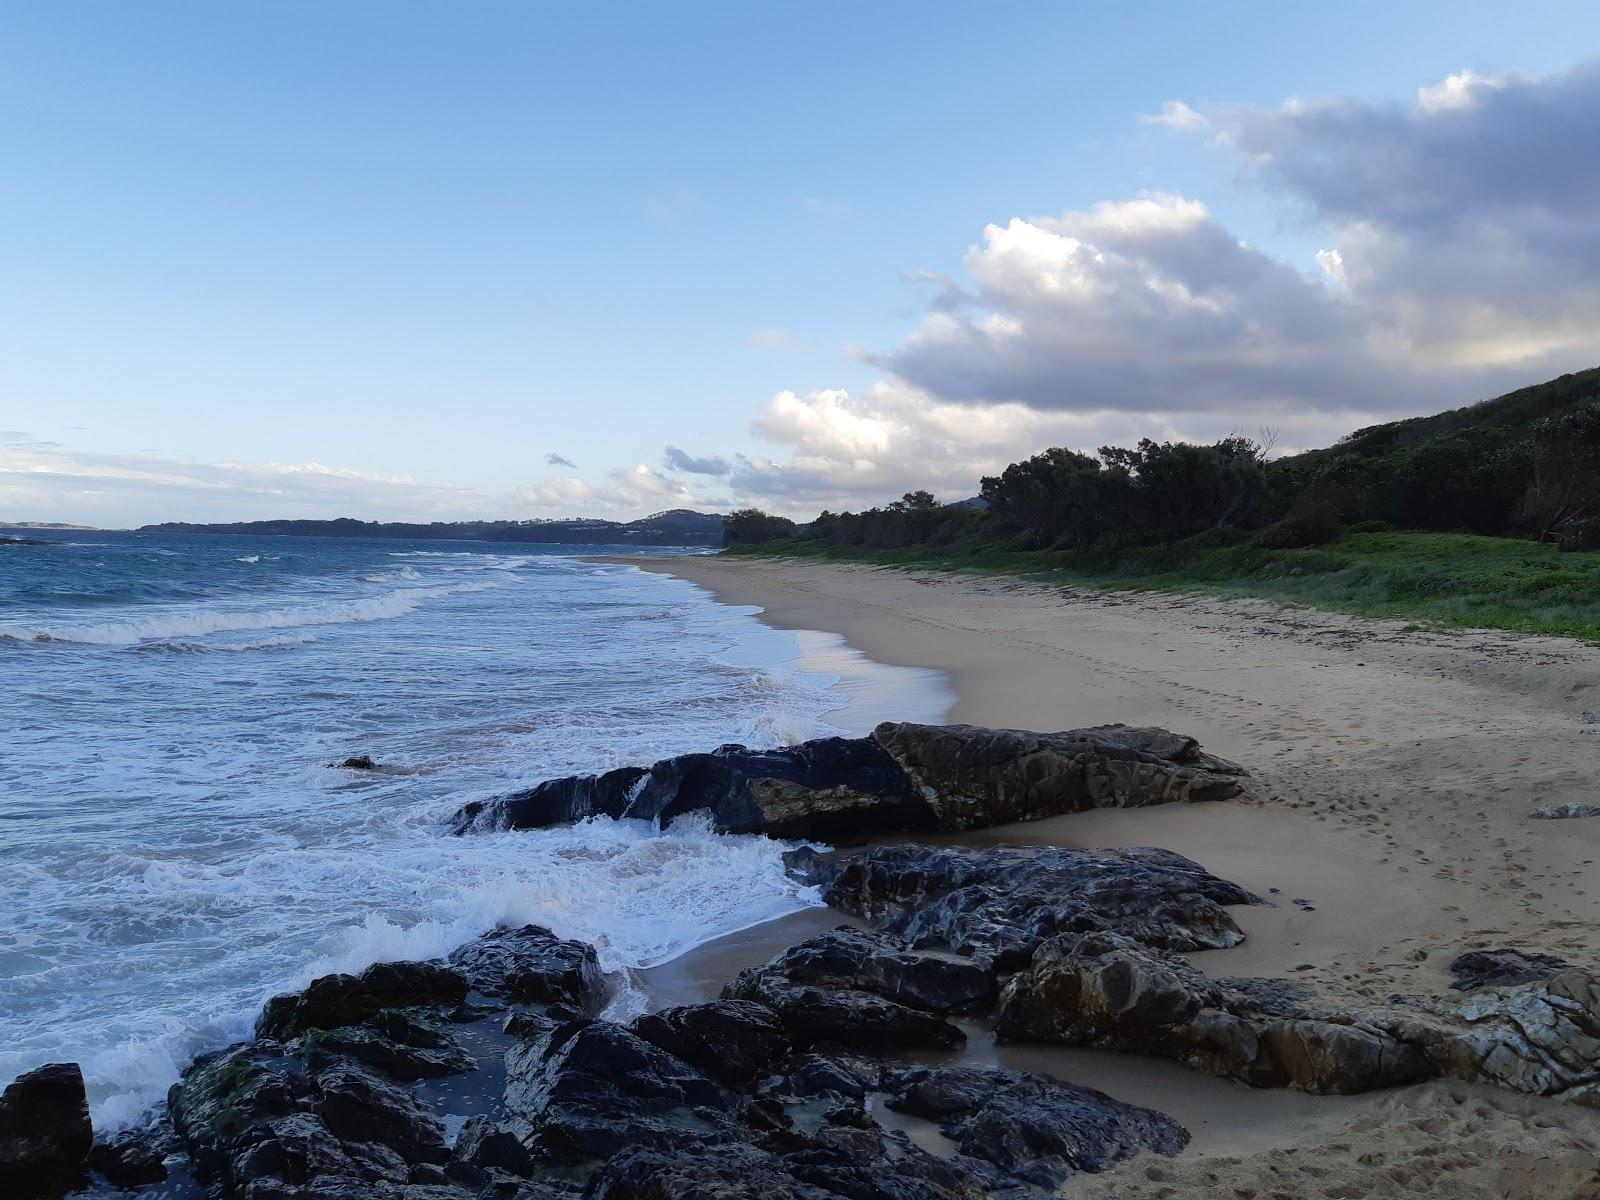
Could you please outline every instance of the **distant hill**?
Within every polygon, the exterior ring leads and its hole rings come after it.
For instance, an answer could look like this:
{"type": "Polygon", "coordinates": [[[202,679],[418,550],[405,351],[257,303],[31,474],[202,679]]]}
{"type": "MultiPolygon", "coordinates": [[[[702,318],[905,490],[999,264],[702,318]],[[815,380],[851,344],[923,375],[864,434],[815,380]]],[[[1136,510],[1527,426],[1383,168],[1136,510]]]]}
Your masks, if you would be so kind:
{"type": "Polygon", "coordinates": [[[535,543],[676,546],[722,546],[724,517],[677,508],[629,522],[582,518],[548,520],[409,523],[399,522],[369,522],[346,518],[326,520],[294,519],[223,523],[173,522],[142,526],[140,532],[433,540],[457,540],[535,543]]]}
{"type": "Polygon", "coordinates": [[[1516,390],[1496,398],[1431,415],[1404,419],[1358,429],[1330,447],[1279,459],[1279,464],[1300,463],[1321,465],[1338,458],[1376,456],[1416,447],[1428,442],[1457,435],[1490,433],[1510,442],[1526,435],[1534,421],[1565,414],[1600,397],[1600,366],[1516,390]]]}
{"type": "Polygon", "coordinates": [[[75,524],[55,522],[18,521],[14,522],[0,521],[0,528],[11,529],[25,529],[71,531],[97,531],[97,527],[75,524]]]}

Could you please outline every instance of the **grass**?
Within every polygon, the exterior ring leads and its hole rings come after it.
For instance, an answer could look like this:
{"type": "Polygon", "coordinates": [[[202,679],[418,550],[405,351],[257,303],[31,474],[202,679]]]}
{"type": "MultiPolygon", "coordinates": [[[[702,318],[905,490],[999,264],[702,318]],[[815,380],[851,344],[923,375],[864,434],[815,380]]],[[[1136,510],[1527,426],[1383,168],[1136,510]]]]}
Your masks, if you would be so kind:
{"type": "Polygon", "coordinates": [[[1356,615],[1406,620],[1422,625],[1497,629],[1566,636],[1600,643],[1600,552],[1559,552],[1555,547],[1512,538],[1418,532],[1346,530],[1335,542],[1319,547],[1271,550],[1246,542],[1229,545],[1183,544],[1167,548],[1132,550],[1114,564],[1087,564],[1066,551],[1019,551],[996,543],[970,542],[943,547],[875,549],[797,540],[727,550],[727,554],[861,562],[887,567],[917,568],[1018,576],[1041,582],[1156,592],[1181,592],[1265,598],[1294,605],[1356,615]]]}

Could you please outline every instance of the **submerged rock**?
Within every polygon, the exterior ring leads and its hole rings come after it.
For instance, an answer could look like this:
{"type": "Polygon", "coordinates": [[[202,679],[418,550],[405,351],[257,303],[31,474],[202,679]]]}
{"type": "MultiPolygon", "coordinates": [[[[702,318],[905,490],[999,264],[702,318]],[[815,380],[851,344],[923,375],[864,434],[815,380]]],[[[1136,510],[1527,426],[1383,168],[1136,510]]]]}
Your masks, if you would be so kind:
{"type": "Polygon", "coordinates": [[[122,1130],[95,1141],[89,1155],[89,1165],[114,1186],[130,1189],[167,1179],[166,1159],[179,1148],[169,1119],[163,1116],[148,1124],[137,1128],[122,1130]]]}
{"type": "Polygon", "coordinates": [[[82,1072],[77,1063],[51,1063],[19,1076],[0,1093],[0,1182],[4,1182],[6,1196],[24,1200],[60,1196],[84,1183],[93,1136],[82,1072]]]}
{"type": "Polygon", "coordinates": [[[1108,806],[1120,807],[1229,798],[1241,792],[1242,768],[1202,752],[1193,739],[1161,730],[1114,725],[1056,733],[887,722],[863,738],[825,738],[782,749],[752,750],[736,745],[594,775],[555,778],[522,792],[463,806],[450,821],[452,831],[540,828],[600,815],[658,820],[664,825],[687,812],[706,811],[719,832],[761,832],[776,837],[830,839],[886,831],[957,831],[1108,806]]]}

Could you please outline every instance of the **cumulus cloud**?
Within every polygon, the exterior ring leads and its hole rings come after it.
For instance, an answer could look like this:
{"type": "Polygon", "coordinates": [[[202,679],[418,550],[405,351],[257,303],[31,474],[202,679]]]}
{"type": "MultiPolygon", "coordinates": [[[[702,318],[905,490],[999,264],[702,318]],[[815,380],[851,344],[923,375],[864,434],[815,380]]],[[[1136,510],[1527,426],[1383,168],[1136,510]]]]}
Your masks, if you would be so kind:
{"type": "Polygon", "coordinates": [[[548,453],[545,457],[545,461],[546,465],[554,467],[563,467],[576,469],[576,464],[564,456],[557,453],[548,453]]]}
{"type": "Polygon", "coordinates": [[[677,447],[669,445],[664,450],[665,464],[669,470],[709,476],[721,476],[728,474],[729,466],[727,459],[714,456],[694,457],[677,447]]]}
{"type": "Polygon", "coordinates": [[[1550,78],[1455,74],[1406,105],[1373,105],[1342,99],[1200,113],[1174,102],[1150,120],[1182,130],[1212,129],[1221,152],[1239,155],[1253,181],[1330,238],[1313,263],[1288,263],[1242,241],[1196,199],[1157,193],[1054,216],[991,224],[963,259],[974,306],[936,305],[904,343],[870,359],[915,387],[942,398],[1075,410],[1330,412],[1356,406],[1376,412],[1421,411],[1592,363],[1600,352],[1600,157],[1580,152],[1600,125],[1600,66],[1590,65],[1550,78]]]}
{"type": "Polygon", "coordinates": [[[989,225],[964,257],[961,279],[920,271],[904,278],[937,289],[920,323],[897,347],[851,355],[881,368],[890,378],[865,392],[780,393],[760,413],[753,430],[789,456],[738,458],[730,480],[737,493],[781,506],[874,503],[915,485],[952,495],[971,493],[980,475],[1054,443],[1083,448],[1145,436],[1205,439],[1273,427],[1287,448],[1324,444],[1365,423],[1462,403],[1600,361],[1600,156],[1583,153],[1600,124],[1600,63],[1541,78],[1461,72],[1420,90],[1405,104],[1291,100],[1277,107],[1200,110],[1176,100],[1140,120],[1193,136],[1242,163],[1245,178],[1326,240],[1314,259],[1291,262],[1245,242],[1197,198],[1156,192],[1045,217],[1016,217],[989,225]]]}

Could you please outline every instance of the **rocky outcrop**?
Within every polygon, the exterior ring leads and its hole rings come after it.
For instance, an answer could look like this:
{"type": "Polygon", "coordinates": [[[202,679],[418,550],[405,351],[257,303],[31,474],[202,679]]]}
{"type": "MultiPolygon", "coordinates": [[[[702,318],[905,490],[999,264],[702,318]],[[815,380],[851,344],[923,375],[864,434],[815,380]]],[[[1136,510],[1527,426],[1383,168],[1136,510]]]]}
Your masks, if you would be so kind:
{"type": "Polygon", "coordinates": [[[637,1017],[630,1026],[633,1033],[727,1086],[751,1086],[770,1075],[791,1052],[791,1042],[775,1011],[765,1005],[739,1000],[724,1000],[677,1007],[637,1017]]]}
{"type": "Polygon", "coordinates": [[[845,927],[802,942],[761,966],[744,970],[724,990],[725,998],[760,1003],[775,1013],[792,1042],[801,1048],[820,1044],[873,1047],[957,1047],[965,1043],[965,1034],[941,1014],[976,1009],[993,991],[993,974],[979,963],[906,951],[889,936],[845,927]]]}
{"type": "Polygon", "coordinates": [[[455,950],[446,961],[464,976],[474,991],[515,1003],[561,1004],[583,1013],[597,1012],[605,1002],[606,990],[596,951],[587,943],[560,938],[547,928],[531,924],[516,928],[498,928],[455,950]]]}
{"type": "Polygon", "coordinates": [[[928,816],[893,759],[871,738],[826,738],[783,749],[752,750],[736,745],[665,760],[646,768],[624,767],[596,776],[577,776],[548,781],[523,792],[463,807],[452,820],[453,830],[542,828],[599,815],[660,821],[664,826],[687,812],[707,812],[720,832],[762,832],[778,837],[832,837],[868,831],[928,827],[928,816]]]}
{"type": "Polygon", "coordinates": [[[1099,1171],[1141,1152],[1177,1155],[1189,1142],[1189,1133],[1165,1114],[1116,1101],[1103,1093],[1039,1075],[980,1068],[935,1068],[922,1066],[885,1072],[882,1085],[892,1109],[933,1120],[962,1153],[995,1165],[1011,1176],[1050,1190],[1074,1173],[1099,1171]]]}
{"type": "Polygon", "coordinates": [[[608,772],[549,780],[523,792],[466,805],[451,818],[452,831],[540,828],[600,815],[670,822],[686,812],[706,812],[719,832],[760,832],[776,837],[830,840],[883,831],[956,831],[1101,808],[1229,798],[1240,792],[1242,768],[1202,752],[1193,739],[1161,730],[1114,725],[1057,733],[889,722],[878,726],[868,738],[823,738],[782,749],[752,750],[736,745],[608,772]]]}
{"type": "Polygon", "coordinates": [[[1166,803],[1229,799],[1240,792],[1241,767],[1202,752],[1195,739],[1158,729],[1112,725],[1055,733],[977,727],[885,723],[871,735],[894,758],[933,813],[935,827],[944,831],[962,831],[1106,807],[1138,807],[1166,803]]]}
{"type": "Polygon", "coordinates": [[[315,979],[303,992],[279,995],[268,1001],[256,1026],[257,1037],[286,1040],[309,1029],[330,1029],[361,1022],[386,1009],[416,1006],[457,1004],[466,999],[469,981],[460,973],[435,963],[421,962],[376,963],[357,976],[334,974],[315,979]]]}
{"type": "MultiPolygon", "coordinates": [[[[1058,937],[1039,947],[1027,968],[1009,980],[1001,996],[995,1028],[1001,1037],[1037,1039],[1172,1057],[1191,1067],[1258,1086],[1288,1087],[1315,1093],[1351,1093],[1439,1077],[1450,1077],[1600,1106],[1600,980],[1574,967],[1553,968],[1522,955],[1509,973],[1503,959],[1490,977],[1505,980],[1458,997],[1394,997],[1382,1005],[1343,1005],[1318,999],[1309,989],[1274,979],[1209,979],[1182,960],[1110,933],[1058,937]]],[[[1490,966],[1480,959],[1457,964],[1469,985],[1490,966]]]]}
{"type": "Polygon", "coordinates": [[[1085,850],[1070,848],[970,848],[900,845],[879,847],[851,856],[824,856],[805,849],[787,856],[791,871],[805,882],[819,886],[826,903],[867,920],[918,949],[944,949],[987,961],[1004,972],[1022,967],[1042,941],[1062,933],[1108,930],[1164,950],[1191,951],[1232,946],[1244,939],[1226,906],[1260,903],[1251,893],[1208,872],[1188,858],[1160,849],[1085,850]]]}
{"type": "Polygon", "coordinates": [[[26,1200],[59,1196],[79,1186],[87,1177],[86,1165],[93,1137],[82,1071],[76,1063],[46,1064],[17,1078],[0,1093],[0,1182],[4,1182],[6,1196],[26,1200]]]}

